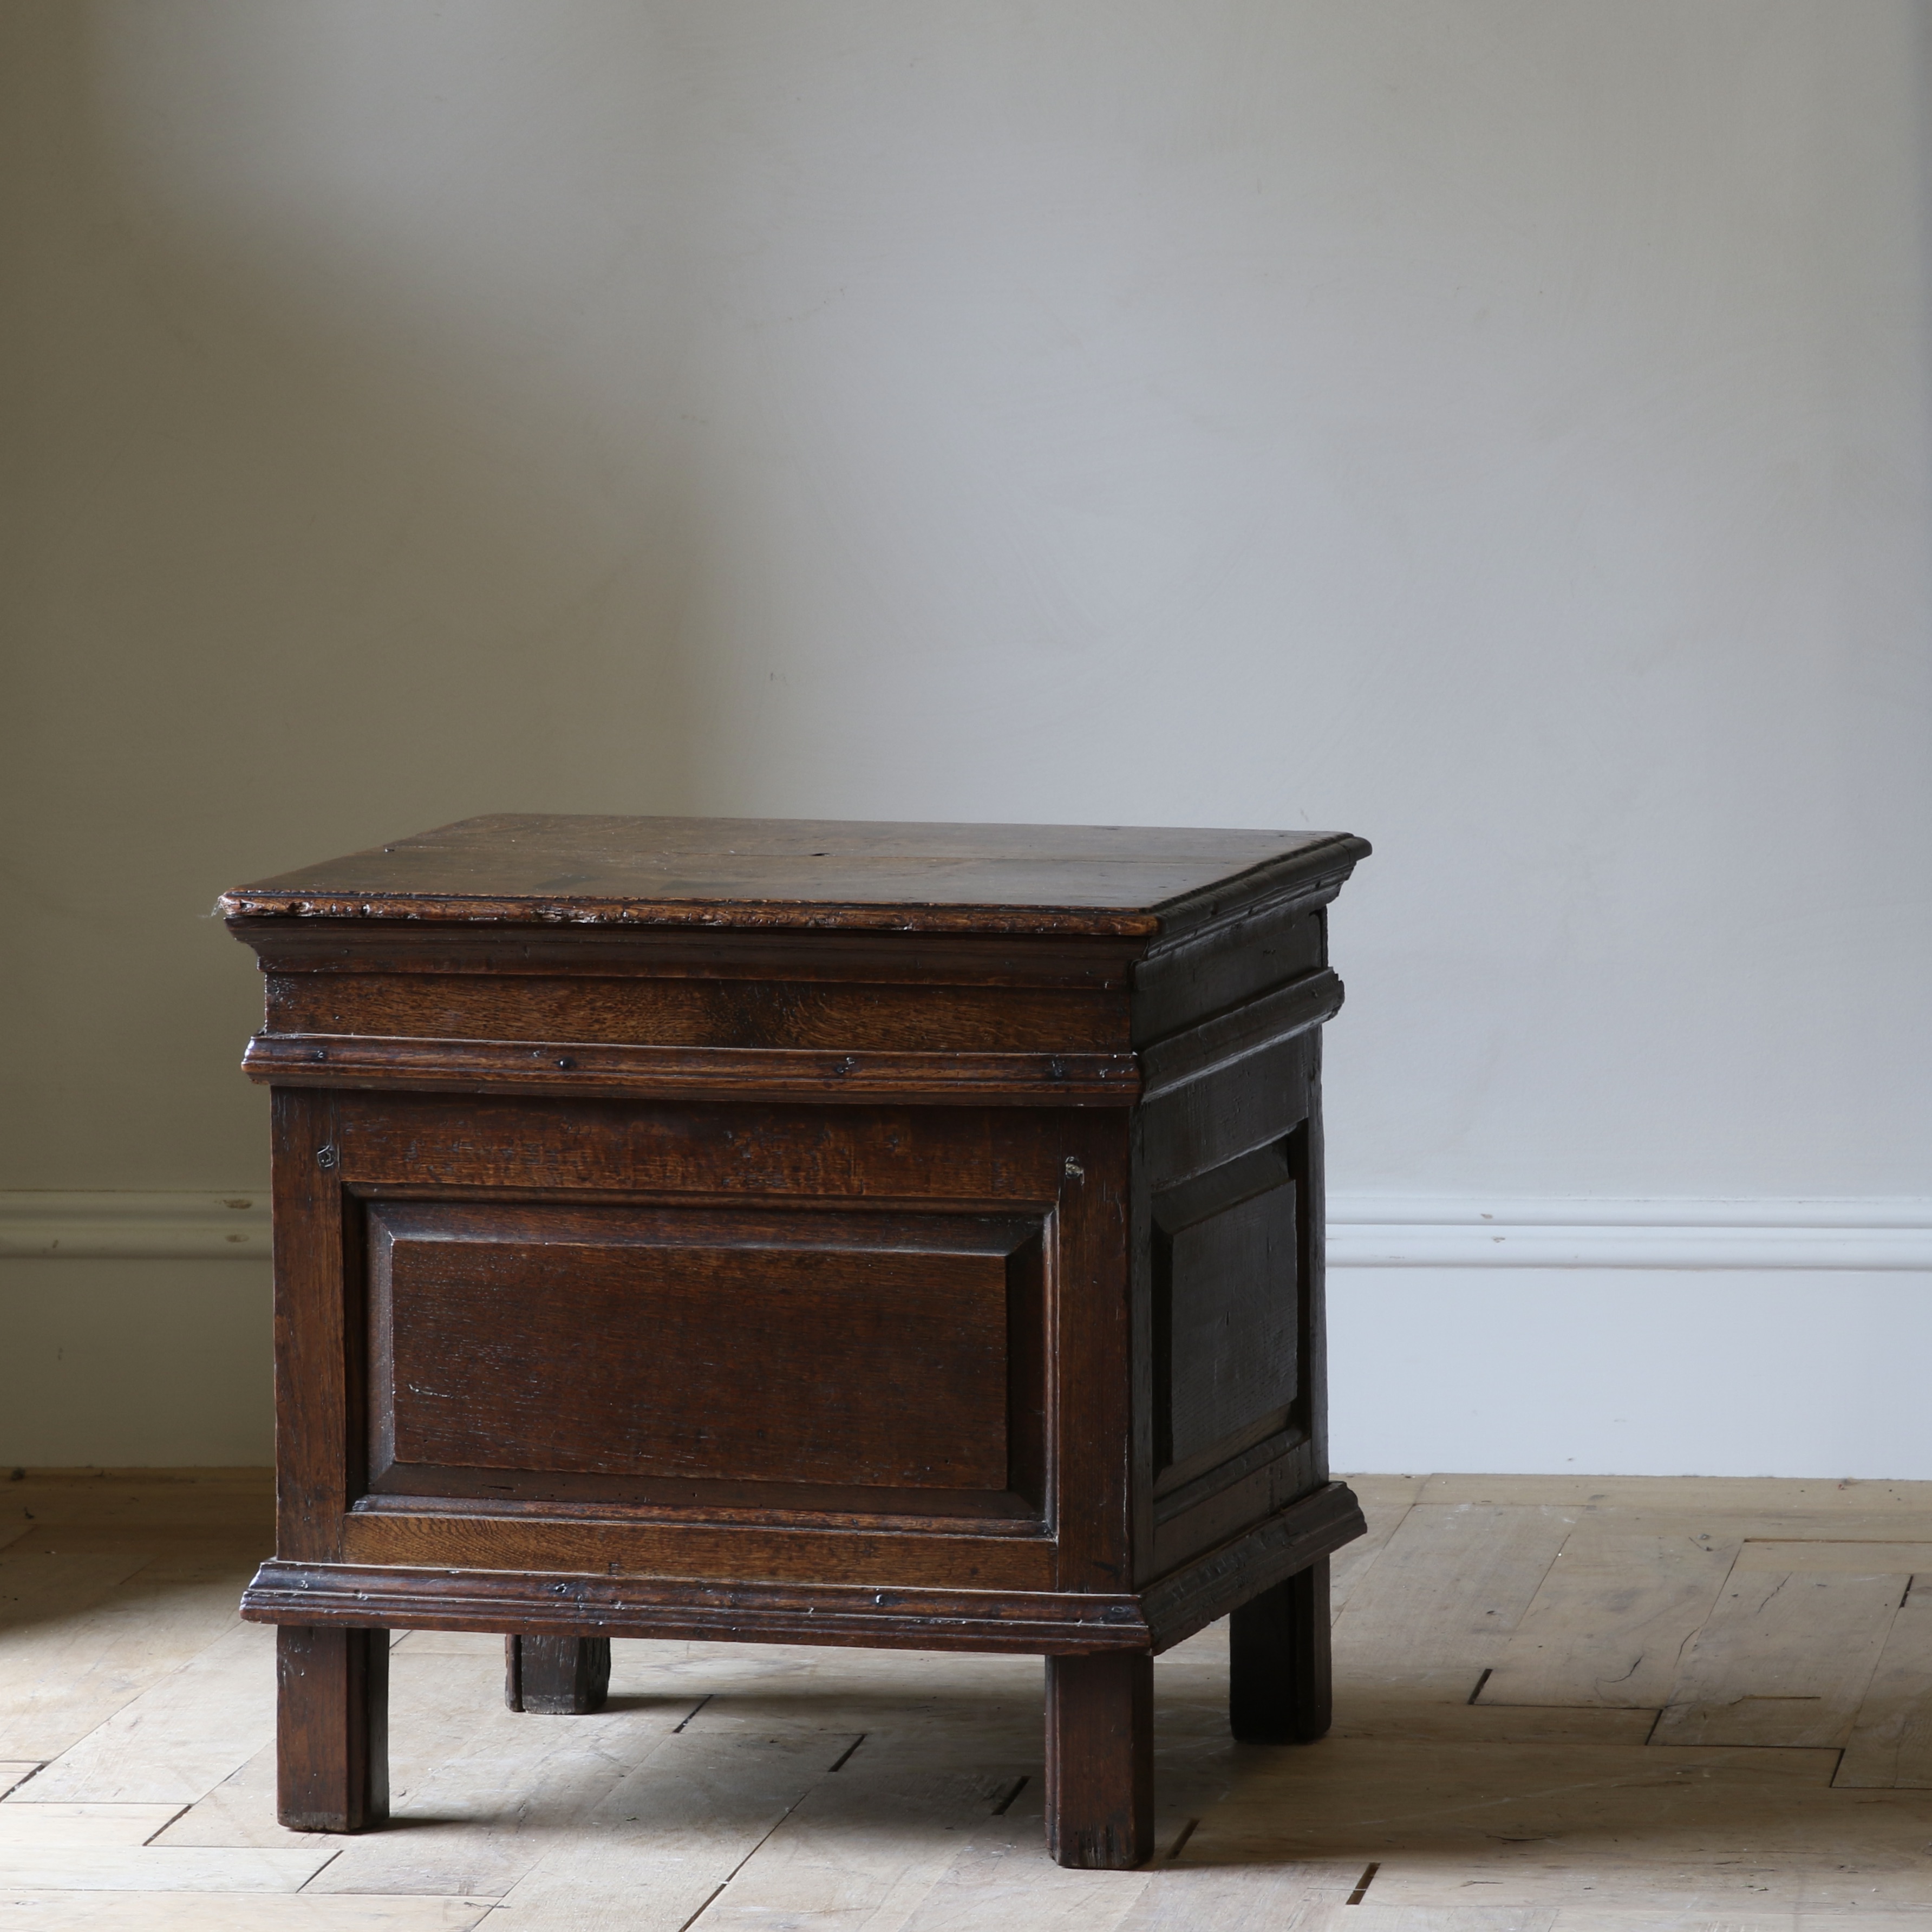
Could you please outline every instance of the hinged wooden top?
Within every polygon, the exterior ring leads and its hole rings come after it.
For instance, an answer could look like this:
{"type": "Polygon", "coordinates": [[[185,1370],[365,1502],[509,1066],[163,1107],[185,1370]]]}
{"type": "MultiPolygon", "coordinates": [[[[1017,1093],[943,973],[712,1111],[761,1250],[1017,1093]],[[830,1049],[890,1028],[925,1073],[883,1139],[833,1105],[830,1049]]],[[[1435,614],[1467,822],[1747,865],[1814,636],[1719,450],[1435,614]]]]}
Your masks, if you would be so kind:
{"type": "Polygon", "coordinates": [[[1184,929],[1246,905],[1327,884],[1332,890],[1370,849],[1364,840],[1335,832],[536,814],[480,817],[236,889],[219,902],[230,920],[334,919],[477,923],[1059,934],[1150,937],[1184,929]]]}

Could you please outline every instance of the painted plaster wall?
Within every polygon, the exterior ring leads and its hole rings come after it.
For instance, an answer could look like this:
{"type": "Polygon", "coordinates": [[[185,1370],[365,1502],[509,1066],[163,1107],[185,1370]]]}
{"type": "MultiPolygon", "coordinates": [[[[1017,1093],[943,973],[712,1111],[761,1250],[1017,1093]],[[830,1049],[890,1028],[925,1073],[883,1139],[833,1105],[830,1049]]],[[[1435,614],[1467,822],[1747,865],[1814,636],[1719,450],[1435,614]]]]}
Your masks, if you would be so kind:
{"type": "MultiPolygon", "coordinates": [[[[1928,1162],[1928,10],[1918,0],[16,0],[0,14],[0,195],[8,234],[0,788],[8,866],[0,1190],[202,1190],[260,1184],[265,1116],[233,1064],[256,1012],[251,963],[203,914],[235,880],[482,810],[552,809],[1346,826],[1378,843],[1334,926],[1351,1000],[1329,1041],[1333,1181],[1354,1196],[1924,1198],[1928,1162]]],[[[1412,1370],[1336,1369],[1340,1460],[1406,1463],[1420,1416],[1434,1467],[1561,1467],[1599,1448],[1634,1358],[1593,1342],[1628,1317],[1630,1276],[1587,1270],[1512,1277],[1337,1275],[1338,1336],[1432,1337],[1412,1370]],[[1476,1428],[1442,1389],[1556,1374],[1564,1400],[1476,1428]]],[[[240,1263],[196,1299],[168,1270],[0,1262],[12,1331],[14,1460],[249,1460],[262,1411],[231,1365],[260,1270],[240,1263]],[[143,1337],[184,1320],[225,1338],[157,1405],[143,1337]],[[110,1364],[48,1394],[76,1348],[110,1364]]],[[[1810,1336],[1857,1283],[1882,1336],[1923,1322],[1927,1278],[1731,1274],[1659,1278],[1706,1342],[1744,1333],[1816,1405],[1798,1429],[1756,1378],[1699,1414],[1634,1430],[1616,1466],[1932,1475],[1932,1450],[1881,1430],[1850,1365],[1816,1367],[1810,1336]]]]}

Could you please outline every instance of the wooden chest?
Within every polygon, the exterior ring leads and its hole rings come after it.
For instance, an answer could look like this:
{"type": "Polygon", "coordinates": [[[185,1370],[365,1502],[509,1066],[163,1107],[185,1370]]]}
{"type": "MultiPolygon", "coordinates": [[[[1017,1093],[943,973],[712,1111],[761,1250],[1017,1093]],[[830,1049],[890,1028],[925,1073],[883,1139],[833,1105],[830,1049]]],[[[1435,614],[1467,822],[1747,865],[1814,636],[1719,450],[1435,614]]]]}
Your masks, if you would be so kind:
{"type": "Polygon", "coordinates": [[[1332,834],[508,815],[474,820],[235,890],[223,909],[267,975],[267,1018],[244,1064],[273,1089],[280,1527],[244,1614],[280,1624],[281,1816],[297,1828],[355,1831],[384,1816],[386,1630],[404,1627],[507,1633],[513,1702],[593,1708],[614,1635],[1011,1650],[1046,1656],[1048,1839],[1064,1864],[1130,1866],[1149,1851],[1152,1656],[1233,1611],[1232,1713],[1238,1736],[1305,1742],[1327,1728],[1326,1558],[1361,1522],[1324,1456],[1320,1028],[1342,998],[1327,961],[1324,911],[1367,846],[1332,834]]]}

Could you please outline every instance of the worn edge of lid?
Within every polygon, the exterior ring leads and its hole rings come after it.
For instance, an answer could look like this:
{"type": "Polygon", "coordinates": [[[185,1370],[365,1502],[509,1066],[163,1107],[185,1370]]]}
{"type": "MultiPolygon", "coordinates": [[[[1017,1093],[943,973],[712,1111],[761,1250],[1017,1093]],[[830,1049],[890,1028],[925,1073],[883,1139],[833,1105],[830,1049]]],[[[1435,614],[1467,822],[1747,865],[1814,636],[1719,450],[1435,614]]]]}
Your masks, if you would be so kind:
{"type": "Polygon", "coordinates": [[[302,892],[241,886],[221,894],[214,910],[234,926],[290,920],[334,920],[421,925],[781,931],[858,931],[1147,938],[1174,934],[1312,879],[1345,877],[1371,847],[1354,835],[1337,833],[1144,908],[1112,909],[1075,904],[1028,906],[964,900],[890,903],[747,898],[730,901],[599,898],[505,894],[302,892]]]}

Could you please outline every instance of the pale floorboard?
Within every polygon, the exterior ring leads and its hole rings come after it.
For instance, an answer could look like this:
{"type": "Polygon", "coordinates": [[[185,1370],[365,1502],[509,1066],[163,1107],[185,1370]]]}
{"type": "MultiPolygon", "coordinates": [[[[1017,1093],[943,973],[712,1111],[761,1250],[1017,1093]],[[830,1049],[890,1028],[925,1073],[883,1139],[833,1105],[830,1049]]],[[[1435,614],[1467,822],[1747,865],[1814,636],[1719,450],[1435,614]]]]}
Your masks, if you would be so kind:
{"type": "Polygon", "coordinates": [[[681,1714],[671,1710],[617,1711],[575,1718],[532,1717],[498,1708],[449,1757],[410,1790],[393,1798],[391,1828],[354,1838],[310,1888],[316,1892],[502,1896],[554,1847],[574,1841],[574,1826],[628,1773],[656,1751],[681,1714]]]}
{"type": "Polygon", "coordinates": [[[34,1892],[10,1888],[0,1894],[0,1932],[469,1932],[484,1924],[492,1908],[491,1901],[429,1899],[360,1899],[283,1894],[109,1892],[56,1890],[34,1892]]]}
{"type": "Polygon", "coordinates": [[[1526,1610],[1577,1520],[1575,1509],[1558,1507],[1418,1504],[1408,1510],[1333,1626],[1337,1673],[1382,1702],[1466,1703],[1476,1693],[1484,1672],[1501,1664],[1511,1633],[1526,1610]]]}
{"type": "Polygon", "coordinates": [[[1552,1564],[1477,1700],[1482,1706],[1604,1706],[1658,1709],[1670,1696],[1682,1652],[1711,1614],[1740,1547],[1740,1538],[1628,1534],[1619,1523],[1580,1522],[1552,1564]]]}
{"type": "MultiPolygon", "coordinates": [[[[147,1844],[178,1814],[179,1807],[166,1804],[56,1803],[0,1806],[0,1847],[20,1846],[41,1849],[91,1846],[136,1846],[147,1844]]],[[[284,1846],[291,1835],[284,1834],[284,1846]]]]}
{"type": "Polygon", "coordinates": [[[327,1850],[189,1849],[49,1845],[43,1848],[0,1841],[0,1892],[11,1888],[115,1892],[296,1892],[322,1868],[332,1855],[327,1850]]]}
{"type": "Polygon", "coordinates": [[[1834,1748],[1846,1744],[1909,1581],[1909,1576],[1747,1569],[1740,1562],[1706,1622],[1688,1643],[1652,1742],[1660,1745],[1726,1744],[1834,1748]]]}
{"type": "Polygon", "coordinates": [[[1835,1782],[1840,1787],[1932,1790],[1932,1574],[1914,1575],[1908,1596],[1893,1619],[1877,1668],[1868,1688],[1835,1782]]]}
{"type": "Polygon", "coordinates": [[[146,1689],[40,1772],[31,1789],[35,1801],[164,1802],[191,1804],[225,1779],[273,1737],[275,1635],[267,1626],[238,1623],[182,1666],[146,1689]]]}
{"type": "Polygon", "coordinates": [[[504,1712],[498,1638],[399,1633],[392,1652],[392,1827],[355,1839],[286,1833],[274,1822],[271,1634],[235,1619],[235,1595],[265,1541],[266,1481],[247,1471],[152,1480],[136,1474],[31,1475],[0,1496],[0,1932],[1928,1932],[1932,1916],[1932,1485],[1422,1475],[1360,1480],[1370,1534],[1334,1563],[1336,1726],[1328,1742],[1304,1750],[1236,1747],[1226,1735],[1225,1625],[1178,1646],[1157,1664],[1157,1851],[1134,1874],[1060,1872],[1041,1846],[1041,1667],[1037,1659],[758,1646],[619,1642],[608,1711],[576,1720],[504,1712]]]}
{"type": "Polygon", "coordinates": [[[1425,1479],[1403,1476],[1369,1476],[1359,1478],[1356,1492],[1364,1514],[1367,1533],[1336,1553],[1331,1558],[1331,1614],[1339,1616],[1420,1495],[1425,1479]]]}

